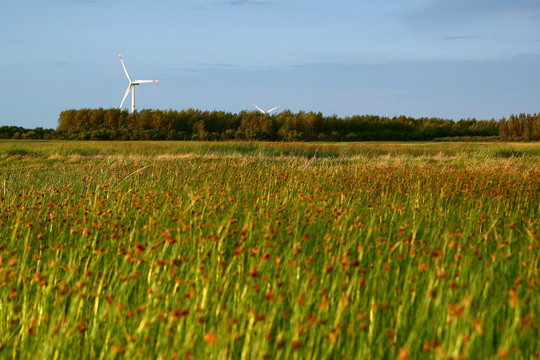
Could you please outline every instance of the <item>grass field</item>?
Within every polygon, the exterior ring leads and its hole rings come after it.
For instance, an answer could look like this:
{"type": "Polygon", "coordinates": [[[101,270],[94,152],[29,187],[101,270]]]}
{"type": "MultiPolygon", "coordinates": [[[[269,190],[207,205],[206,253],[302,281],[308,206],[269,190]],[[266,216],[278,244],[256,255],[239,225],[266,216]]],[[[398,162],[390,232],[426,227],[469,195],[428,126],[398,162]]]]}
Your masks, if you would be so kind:
{"type": "Polygon", "coordinates": [[[159,358],[168,359],[530,359],[540,357],[540,218],[540,144],[464,143],[261,143],[2,141],[0,145],[0,358],[65,359],[159,358]]]}

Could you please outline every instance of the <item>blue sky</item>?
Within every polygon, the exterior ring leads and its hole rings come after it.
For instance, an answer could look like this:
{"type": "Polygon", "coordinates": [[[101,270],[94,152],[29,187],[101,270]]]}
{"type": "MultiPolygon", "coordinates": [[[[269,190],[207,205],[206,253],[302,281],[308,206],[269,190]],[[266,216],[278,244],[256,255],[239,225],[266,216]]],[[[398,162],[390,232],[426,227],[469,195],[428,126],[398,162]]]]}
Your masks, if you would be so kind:
{"type": "Polygon", "coordinates": [[[160,84],[143,84],[137,87],[136,108],[222,110],[234,112],[253,108],[253,102],[264,108],[280,105],[293,111],[320,111],[326,115],[348,116],[358,114],[423,116],[456,119],[464,118],[497,119],[517,113],[540,113],[540,0],[325,0],[189,0],[183,1],[161,0],[17,0],[0,4],[0,106],[0,125],[56,128],[59,112],[68,109],[118,107],[128,84],[116,52],[121,51],[128,70],[133,79],[160,79],[160,84]]]}

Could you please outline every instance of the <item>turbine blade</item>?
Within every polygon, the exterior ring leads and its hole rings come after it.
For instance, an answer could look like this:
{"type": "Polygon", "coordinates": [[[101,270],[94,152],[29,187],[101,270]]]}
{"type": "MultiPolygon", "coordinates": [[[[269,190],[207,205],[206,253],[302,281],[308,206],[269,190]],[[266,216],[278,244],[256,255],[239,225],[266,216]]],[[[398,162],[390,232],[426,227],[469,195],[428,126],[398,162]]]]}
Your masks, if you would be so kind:
{"type": "Polygon", "coordinates": [[[270,113],[272,111],[277,109],[281,107],[281,105],[280,105],[278,106],[277,106],[267,111],[266,113],[270,113]]]}
{"type": "Polygon", "coordinates": [[[131,84],[131,79],[126,68],[121,55],[120,52],[118,52],[123,68],[127,77],[131,84]]]}
{"type": "Polygon", "coordinates": [[[121,109],[131,89],[132,85],[130,84],[127,89],[121,103],[119,107],[119,111],[121,109]]]}
{"type": "Polygon", "coordinates": [[[132,85],[137,85],[143,83],[151,83],[160,82],[160,80],[136,80],[130,83],[134,84],[132,85]]]}
{"type": "Polygon", "coordinates": [[[255,104],[253,102],[253,104],[260,112],[265,113],[267,113],[255,104]]]}

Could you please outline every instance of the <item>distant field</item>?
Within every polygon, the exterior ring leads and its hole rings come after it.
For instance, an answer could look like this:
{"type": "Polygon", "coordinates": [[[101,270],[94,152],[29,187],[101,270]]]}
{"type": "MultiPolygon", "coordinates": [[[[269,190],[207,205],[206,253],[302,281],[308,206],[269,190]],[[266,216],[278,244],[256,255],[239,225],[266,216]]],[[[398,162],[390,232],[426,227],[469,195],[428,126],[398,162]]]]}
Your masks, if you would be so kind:
{"type": "Polygon", "coordinates": [[[0,358],[83,359],[117,358],[270,359],[532,359],[540,356],[540,143],[321,143],[0,141],[0,358]]]}
{"type": "Polygon", "coordinates": [[[483,156],[500,158],[529,156],[537,160],[540,156],[540,143],[530,143],[466,142],[462,143],[450,142],[307,142],[236,142],[156,141],[59,141],[33,140],[0,140],[0,157],[19,155],[25,155],[37,157],[64,156],[106,156],[117,155],[130,156],[137,155],[150,156],[183,154],[208,155],[212,154],[217,155],[231,154],[238,155],[296,156],[337,157],[394,155],[401,156],[429,156],[438,155],[445,156],[468,155],[483,156]]]}

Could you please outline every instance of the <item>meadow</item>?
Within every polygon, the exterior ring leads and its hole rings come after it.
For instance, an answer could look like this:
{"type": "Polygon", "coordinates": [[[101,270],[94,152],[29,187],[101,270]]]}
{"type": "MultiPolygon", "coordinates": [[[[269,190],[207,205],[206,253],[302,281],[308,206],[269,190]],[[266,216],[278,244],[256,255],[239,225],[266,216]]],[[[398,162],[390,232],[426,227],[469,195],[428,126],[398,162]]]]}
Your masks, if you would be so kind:
{"type": "Polygon", "coordinates": [[[329,143],[0,141],[0,358],[43,359],[455,359],[531,359],[540,357],[540,216],[540,143],[329,143]]]}

